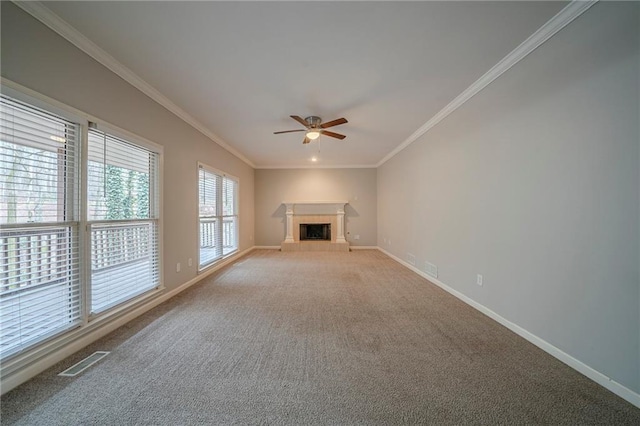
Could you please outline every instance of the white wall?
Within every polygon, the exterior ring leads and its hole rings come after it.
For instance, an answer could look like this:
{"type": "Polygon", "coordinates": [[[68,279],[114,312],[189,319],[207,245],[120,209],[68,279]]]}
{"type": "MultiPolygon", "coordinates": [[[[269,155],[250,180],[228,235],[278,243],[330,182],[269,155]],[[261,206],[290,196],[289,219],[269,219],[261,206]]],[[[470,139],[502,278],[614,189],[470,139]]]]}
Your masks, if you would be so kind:
{"type": "Polygon", "coordinates": [[[376,169],[260,169],[255,171],[255,212],[256,246],[279,246],[285,237],[286,231],[285,227],[286,221],[284,201],[349,201],[345,208],[345,235],[351,246],[377,246],[377,230],[376,169]],[[353,238],[357,235],[361,236],[358,241],[353,238]]]}
{"type": "Polygon", "coordinates": [[[405,261],[408,252],[414,254],[421,270],[426,260],[439,266],[439,280],[635,392],[640,392],[640,274],[639,270],[640,210],[639,50],[640,3],[598,3],[417,141],[378,168],[378,244],[405,261]],[[476,274],[484,274],[484,287],[476,286],[476,274]]]}
{"type": "Polygon", "coordinates": [[[164,228],[164,281],[168,291],[195,277],[198,262],[197,205],[197,161],[202,162],[240,178],[240,251],[251,247],[254,222],[254,172],[251,167],[212,141],[53,32],[28,14],[9,2],[2,2],[2,76],[33,90],[164,146],[164,206],[163,210],[164,228]],[[176,262],[182,262],[182,272],[176,273],[176,262]],[[193,258],[193,266],[188,268],[187,259],[193,258]]]}

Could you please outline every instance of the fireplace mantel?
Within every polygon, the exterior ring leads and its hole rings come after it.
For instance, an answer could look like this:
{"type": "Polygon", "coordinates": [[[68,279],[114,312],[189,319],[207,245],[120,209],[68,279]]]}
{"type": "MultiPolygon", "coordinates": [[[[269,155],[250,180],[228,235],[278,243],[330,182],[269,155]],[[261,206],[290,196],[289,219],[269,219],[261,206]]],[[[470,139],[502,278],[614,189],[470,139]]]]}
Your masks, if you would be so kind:
{"type": "Polygon", "coordinates": [[[341,211],[344,213],[344,207],[349,201],[296,201],[294,202],[283,202],[287,209],[287,214],[290,210],[294,214],[298,215],[301,214],[323,214],[327,215],[336,214],[341,211]]]}
{"type": "Polygon", "coordinates": [[[282,244],[282,250],[302,250],[299,239],[298,232],[295,232],[294,221],[296,224],[300,223],[304,216],[316,224],[322,218],[331,218],[330,221],[335,225],[335,238],[329,243],[322,244],[322,242],[315,244],[305,243],[304,249],[314,249],[312,250],[327,248],[331,250],[344,250],[348,251],[348,243],[345,238],[344,231],[344,224],[345,206],[349,201],[286,201],[282,203],[286,206],[286,237],[282,244]]]}

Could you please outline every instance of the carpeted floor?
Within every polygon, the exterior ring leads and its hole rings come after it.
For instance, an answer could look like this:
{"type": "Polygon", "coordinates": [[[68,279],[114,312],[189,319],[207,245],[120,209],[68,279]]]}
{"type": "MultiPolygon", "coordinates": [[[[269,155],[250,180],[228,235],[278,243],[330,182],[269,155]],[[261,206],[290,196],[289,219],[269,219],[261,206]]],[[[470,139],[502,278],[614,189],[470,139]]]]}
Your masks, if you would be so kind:
{"type": "Polygon", "coordinates": [[[285,253],[259,249],[2,397],[2,424],[41,425],[182,425],[205,424],[303,425],[480,424],[608,424],[640,424],[639,410],[377,251],[356,251],[349,253],[285,253]],[[98,349],[112,353],[76,378],[57,377],[58,373],[98,349]]]}

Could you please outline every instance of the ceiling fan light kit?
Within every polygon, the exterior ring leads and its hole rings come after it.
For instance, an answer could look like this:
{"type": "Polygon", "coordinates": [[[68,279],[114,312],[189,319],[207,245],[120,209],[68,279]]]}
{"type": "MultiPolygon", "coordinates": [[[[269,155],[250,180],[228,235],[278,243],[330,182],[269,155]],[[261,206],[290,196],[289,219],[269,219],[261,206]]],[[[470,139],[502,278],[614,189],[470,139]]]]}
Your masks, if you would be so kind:
{"type": "Polygon", "coordinates": [[[305,137],[302,144],[307,144],[323,135],[342,140],[347,136],[340,134],[326,130],[325,129],[342,124],[349,123],[345,118],[339,118],[322,124],[322,119],[317,116],[310,116],[303,119],[299,116],[291,115],[290,117],[303,125],[306,129],[290,130],[275,132],[273,134],[279,134],[295,132],[305,132],[305,137]]]}
{"type": "Polygon", "coordinates": [[[321,133],[315,130],[311,130],[306,133],[306,137],[311,140],[313,140],[317,139],[320,135],[321,133]]]}

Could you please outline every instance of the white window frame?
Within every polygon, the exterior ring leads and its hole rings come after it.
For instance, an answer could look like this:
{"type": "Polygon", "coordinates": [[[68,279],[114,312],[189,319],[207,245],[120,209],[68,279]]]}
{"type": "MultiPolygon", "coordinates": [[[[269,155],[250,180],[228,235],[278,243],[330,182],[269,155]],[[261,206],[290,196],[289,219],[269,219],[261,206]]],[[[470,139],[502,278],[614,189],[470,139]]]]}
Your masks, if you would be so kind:
{"type": "MultiPolygon", "coordinates": [[[[133,226],[137,224],[150,223],[155,224],[157,233],[156,237],[158,244],[157,248],[158,264],[158,288],[162,288],[161,272],[162,268],[160,224],[160,216],[161,206],[160,201],[161,193],[157,186],[160,181],[160,171],[161,155],[158,151],[161,147],[149,141],[144,141],[140,137],[130,134],[126,135],[123,131],[101,123],[92,122],[92,128],[107,135],[112,136],[128,144],[140,147],[156,154],[155,171],[150,175],[149,190],[149,219],[92,219],[88,217],[89,198],[87,188],[83,192],[85,202],[81,203],[86,217],[85,226],[86,231],[85,242],[87,249],[86,273],[87,293],[85,300],[90,321],[102,315],[108,315],[110,311],[124,303],[127,303],[152,290],[148,290],[108,306],[98,312],[94,311],[92,293],[93,289],[92,280],[93,274],[91,263],[92,230],[104,226],[133,226]]],[[[85,170],[83,182],[87,187],[88,183],[88,160],[82,163],[85,170]]],[[[85,150],[88,156],[88,141],[85,150]]]]}
{"type": "MultiPolygon", "coordinates": [[[[197,212],[198,216],[197,225],[197,233],[198,273],[205,271],[222,260],[223,260],[238,253],[240,244],[239,242],[240,228],[239,194],[240,194],[240,179],[237,177],[210,166],[201,162],[197,162],[197,187],[198,191],[197,202],[197,212]],[[224,254],[224,248],[221,249],[221,255],[212,259],[212,260],[203,264],[200,262],[201,258],[201,229],[200,204],[200,171],[201,169],[209,173],[235,181],[234,206],[235,215],[230,216],[222,214],[215,214],[214,218],[219,218],[223,224],[225,217],[231,217],[235,218],[235,233],[234,238],[236,243],[236,247],[228,253],[224,254]]],[[[219,193],[215,195],[217,199],[216,203],[218,212],[222,209],[222,202],[223,186],[221,186],[219,193]]]]}
{"type": "Polygon", "coordinates": [[[78,160],[79,166],[77,171],[80,175],[78,232],[79,236],[81,295],[82,293],[81,323],[78,327],[40,341],[21,351],[2,358],[1,375],[5,377],[21,370],[36,360],[48,355],[53,351],[72,343],[98,328],[130,312],[144,303],[163,294],[165,289],[164,285],[163,212],[164,150],[162,146],[118,127],[98,118],[0,76],[0,90],[2,94],[49,112],[80,125],[80,156],[78,160]],[[90,316],[90,295],[88,278],[90,269],[90,249],[88,245],[87,196],[87,158],[88,130],[90,122],[97,124],[98,128],[115,136],[134,143],[157,153],[157,203],[159,282],[157,289],[140,295],[120,304],[98,316],[90,316]]]}

